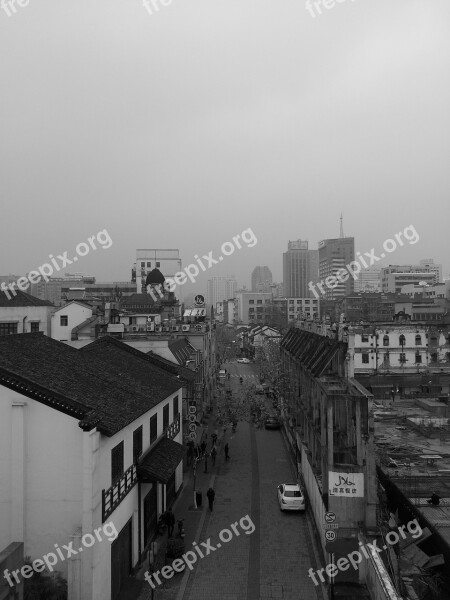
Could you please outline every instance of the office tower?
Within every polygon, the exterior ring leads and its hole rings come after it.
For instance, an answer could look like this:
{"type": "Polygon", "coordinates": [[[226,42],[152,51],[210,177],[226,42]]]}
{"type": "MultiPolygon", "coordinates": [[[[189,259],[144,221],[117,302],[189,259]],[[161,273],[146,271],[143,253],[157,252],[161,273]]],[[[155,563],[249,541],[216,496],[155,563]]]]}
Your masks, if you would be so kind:
{"type": "Polygon", "coordinates": [[[207,296],[206,300],[207,304],[213,305],[215,307],[217,302],[230,299],[234,297],[237,287],[237,283],[233,275],[229,277],[214,277],[207,281],[207,296]]]}
{"type": "Polygon", "coordinates": [[[310,282],[316,283],[318,280],[318,268],[319,254],[317,250],[308,250],[308,241],[300,240],[289,242],[287,252],[283,253],[283,274],[284,296],[289,297],[312,297],[313,295],[309,287],[310,282]]]}
{"type": "Polygon", "coordinates": [[[251,277],[251,288],[253,292],[263,292],[267,293],[271,291],[270,289],[272,282],[272,274],[270,270],[267,266],[258,266],[254,268],[251,277]]]}
{"type": "MultiPolygon", "coordinates": [[[[136,261],[132,280],[136,279],[138,290],[142,293],[146,293],[146,279],[149,272],[156,268],[162,273],[165,279],[174,277],[177,273],[181,271],[181,262],[178,249],[136,249],[136,261]]],[[[182,298],[181,293],[182,286],[177,286],[175,293],[178,298],[182,298]]]]}
{"type": "Polygon", "coordinates": [[[420,265],[428,268],[430,272],[432,272],[436,273],[436,279],[435,283],[441,283],[442,281],[442,265],[440,264],[436,264],[433,259],[423,259],[419,261],[420,265]]]}
{"type": "MultiPolygon", "coordinates": [[[[319,242],[319,280],[325,283],[326,277],[335,276],[340,269],[345,269],[346,265],[350,264],[355,259],[354,241],[354,237],[339,237],[341,238],[326,239],[319,242]]],[[[345,281],[338,281],[333,282],[334,287],[323,285],[324,294],[323,295],[324,300],[335,300],[354,293],[354,287],[355,279],[349,275],[345,281]]],[[[341,279],[346,279],[342,275],[341,279]]]]}

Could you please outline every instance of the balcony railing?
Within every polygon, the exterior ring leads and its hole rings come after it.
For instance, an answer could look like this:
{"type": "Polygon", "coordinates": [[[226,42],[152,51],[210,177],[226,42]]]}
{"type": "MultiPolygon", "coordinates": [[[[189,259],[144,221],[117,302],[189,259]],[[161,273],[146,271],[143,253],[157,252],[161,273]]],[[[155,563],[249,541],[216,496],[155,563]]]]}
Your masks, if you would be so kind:
{"type": "Polygon", "coordinates": [[[131,490],[137,482],[137,477],[136,466],[134,463],[108,490],[103,490],[102,495],[102,522],[105,522],[109,516],[122,501],[131,490]]]}
{"type": "MultiPolygon", "coordinates": [[[[137,466],[135,463],[129,467],[113,485],[108,489],[102,491],[102,522],[104,522],[124,499],[137,482],[137,466]]],[[[181,425],[180,414],[178,414],[174,421],[165,428],[162,434],[151,446],[155,446],[164,436],[173,439],[179,433],[181,425]]]]}

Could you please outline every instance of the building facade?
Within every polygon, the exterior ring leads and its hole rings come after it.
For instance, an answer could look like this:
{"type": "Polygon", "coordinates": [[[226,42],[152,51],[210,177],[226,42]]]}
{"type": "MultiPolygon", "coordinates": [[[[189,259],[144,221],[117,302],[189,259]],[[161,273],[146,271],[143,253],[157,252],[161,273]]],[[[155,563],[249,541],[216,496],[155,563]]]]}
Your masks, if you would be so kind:
{"type": "MultiPolygon", "coordinates": [[[[326,239],[319,242],[319,281],[324,282],[329,277],[336,277],[336,273],[355,260],[354,237],[344,237],[342,238],[326,239]]],[[[324,286],[324,299],[332,301],[354,293],[354,287],[355,279],[350,276],[344,281],[337,278],[332,287],[324,286]]]]}
{"type": "Polygon", "coordinates": [[[230,277],[213,277],[207,281],[206,303],[211,306],[215,307],[217,303],[234,297],[237,289],[237,283],[233,275],[230,277]]]}
{"type": "Polygon", "coordinates": [[[312,293],[308,286],[310,282],[316,283],[318,279],[319,255],[318,250],[308,250],[308,241],[300,240],[294,241],[288,241],[288,251],[283,254],[283,275],[284,297],[297,297],[301,298],[312,297],[312,293]]]}
{"type": "Polygon", "coordinates": [[[267,266],[256,266],[252,272],[251,279],[251,288],[252,292],[265,292],[267,293],[271,291],[272,278],[272,274],[270,270],[267,266]]]}
{"type": "Polygon", "coordinates": [[[401,293],[403,286],[418,285],[422,283],[429,285],[433,285],[439,283],[439,265],[421,265],[390,265],[381,269],[381,292],[388,292],[401,293]]]}
{"type": "MultiPolygon", "coordinates": [[[[136,249],[136,262],[132,270],[132,281],[136,282],[139,292],[146,293],[146,282],[147,276],[152,270],[157,269],[161,271],[166,278],[173,278],[177,273],[181,271],[182,264],[178,249],[136,249]]],[[[176,286],[179,291],[177,295],[181,298],[181,286],[176,286]]]]}
{"type": "Polygon", "coordinates": [[[238,292],[234,299],[234,322],[241,324],[251,324],[264,323],[270,311],[270,306],[272,301],[272,297],[271,293],[238,292]]]}

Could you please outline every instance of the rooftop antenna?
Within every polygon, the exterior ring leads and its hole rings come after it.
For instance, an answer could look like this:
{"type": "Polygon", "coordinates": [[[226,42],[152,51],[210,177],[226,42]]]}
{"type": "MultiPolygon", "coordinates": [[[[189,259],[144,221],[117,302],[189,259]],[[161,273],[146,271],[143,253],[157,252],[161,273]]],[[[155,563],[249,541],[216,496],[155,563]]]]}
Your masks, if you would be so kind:
{"type": "Polygon", "coordinates": [[[341,239],[345,237],[344,235],[343,226],[343,216],[341,212],[340,219],[340,237],[341,239]]]}

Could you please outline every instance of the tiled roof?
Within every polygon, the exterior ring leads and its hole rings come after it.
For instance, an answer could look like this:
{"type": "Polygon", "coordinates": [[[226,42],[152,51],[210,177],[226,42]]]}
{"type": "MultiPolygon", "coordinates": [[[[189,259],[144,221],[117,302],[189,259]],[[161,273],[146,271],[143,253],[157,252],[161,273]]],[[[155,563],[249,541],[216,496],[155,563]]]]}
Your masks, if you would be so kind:
{"type": "Polygon", "coordinates": [[[144,456],[137,468],[138,477],[141,481],[148,482],[159,482],[167,484],[178,465],[187,451],[186,447],[168,438],[163,438],[159,443],[144,456]]]}
{"type": "Polygon", "coordinates": [[[346,349],[347,345],[343,343],[315,333],[295,328],[291,328],[286,334],[281,343],[281,348],[285,349],[316,377],[320,377],[325,371],[337,353],[346,349]]]}
{"type": "MultiPolygon", "coordinates": [[[[195,379],[195,373],[188,369],[170,361],[151,352],[145,353],[130,346],[111,336],[104,336],[80,349],[84,352],[92,352],[99,356],[106,356],[110,360],[112,356],[118,357],[120,362],[125,352],[140,360],[158,369],[170,374],[170,376],[180,377],[180,379],[190,381],[195,379]]],[[[140,370],[143,365],[139,365],[140,370]]]]}
{"type": "Polygon", "coordinates": [[[4,291],[0,291],[0,307],[16,307],[39,306],[47,306],[54,307],[54,304],[48,301],[40,299],[16,288],[15,287],[14,291],[16,295],[9,291],[10,298],[9,300],[4,291]]]}
{"type": "Polygon", "coordinates": [[[184,338],[181,338],[173,341],[169,341],[168,347],[171,352],[177,360],[179,364],[184,366],[189,359],[192,354],[196,352],[192,345],[190,344],[188,340],[184,338]]]}
{"type": "Polygon", "coordinates": [[[41,334],[17,334],[0,337],[0,384],[72,416],[81,422],[80,426],[88,430],[96,425],[104,435],[113,435],[181,388],[182,384],[178,378],[145,360],[145,355],[137,350],[144,358],[110,344],[105,344],[89,349],[95,343],[78,350],[41,334]]]}

